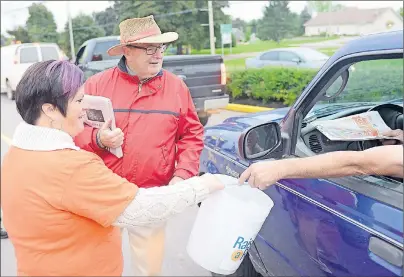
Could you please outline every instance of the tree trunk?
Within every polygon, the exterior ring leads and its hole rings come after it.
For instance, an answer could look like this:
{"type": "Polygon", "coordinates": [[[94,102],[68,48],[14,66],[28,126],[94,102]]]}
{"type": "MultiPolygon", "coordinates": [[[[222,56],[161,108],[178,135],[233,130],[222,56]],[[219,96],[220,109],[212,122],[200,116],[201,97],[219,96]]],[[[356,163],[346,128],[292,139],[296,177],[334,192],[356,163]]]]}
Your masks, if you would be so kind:
{"type": "Polygon", "coordinates": [[[182,45],[183,44],[178,44],[177,47],[177,55],[182,55],[183,54],[182,51],[183,53],[182,45]]]}

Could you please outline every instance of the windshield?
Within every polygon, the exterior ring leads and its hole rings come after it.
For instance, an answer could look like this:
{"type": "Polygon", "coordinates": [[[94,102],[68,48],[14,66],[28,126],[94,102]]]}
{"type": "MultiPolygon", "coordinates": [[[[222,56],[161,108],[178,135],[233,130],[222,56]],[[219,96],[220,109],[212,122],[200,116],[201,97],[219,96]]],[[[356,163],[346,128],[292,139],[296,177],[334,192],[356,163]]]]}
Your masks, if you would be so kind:
{"type": "MultiPolygon", "coordinates": [[[[385,59],[383,60],[372,60],[359,62],[350,67],[349,74],[349,78],[346,86],[340,95],[325,101],[321,101],[317,102],[308,115],[310,117],[314,115],[317,117],[328,115],[348,108],[372,106],[383,103],[390,102],[397,103],[402,103],[403,99],[403,59],[385,59]]],[[[341,86],[343,78],[339,77],[327,90],[326,95],[330,96],[335,94],[341,86]]]]}
{"type": "Polygon", "coordinates": [[[299,55],[303,57],[306,61],[317,61],[326,60],[330,57],[326,55],[313,49],[302,49],[300,50],[299,51],[299,55]]]}

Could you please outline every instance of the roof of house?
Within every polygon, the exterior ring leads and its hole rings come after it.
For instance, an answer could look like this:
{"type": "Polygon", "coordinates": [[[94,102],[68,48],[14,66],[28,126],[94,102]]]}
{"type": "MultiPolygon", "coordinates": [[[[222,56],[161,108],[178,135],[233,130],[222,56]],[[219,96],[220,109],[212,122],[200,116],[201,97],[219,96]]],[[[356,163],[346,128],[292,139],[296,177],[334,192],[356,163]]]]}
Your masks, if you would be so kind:
{"type": "Polygon", "coordinates": [[[349,7],[339,11],[329,12],[322,12],[305,23],[304,26],[315,26],[338,25],[356,25],[370,23],[374,22],[380,15],[388,10],[392,10],[394,12],[391,8],[367,9],[360,9],[353,7],[349,7]]]}

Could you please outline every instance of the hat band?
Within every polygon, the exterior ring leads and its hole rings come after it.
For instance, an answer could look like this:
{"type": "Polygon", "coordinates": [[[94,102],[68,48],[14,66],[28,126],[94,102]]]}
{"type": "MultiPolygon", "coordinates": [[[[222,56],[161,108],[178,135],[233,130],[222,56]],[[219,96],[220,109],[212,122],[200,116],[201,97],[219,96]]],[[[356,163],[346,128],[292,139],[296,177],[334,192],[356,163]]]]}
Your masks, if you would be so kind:
{"type": "Polygon", "coordinates": [[[137,34],[135,36],[131,36],[125,41],[121,41],[121,43],[126,44],[128,44],[132,42],[136,42],[138,40],[148,37],[161,34],[161,32],[157,25],[147,30],[137,34]]]}

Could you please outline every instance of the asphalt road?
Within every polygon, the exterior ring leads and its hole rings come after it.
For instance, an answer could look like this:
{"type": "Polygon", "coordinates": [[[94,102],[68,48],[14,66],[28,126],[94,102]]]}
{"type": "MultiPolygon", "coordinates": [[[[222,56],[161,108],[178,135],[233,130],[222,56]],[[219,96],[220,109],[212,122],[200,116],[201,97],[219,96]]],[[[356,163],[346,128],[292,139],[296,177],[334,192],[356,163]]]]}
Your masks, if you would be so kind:
{"type": "MultiPolygon", "coordinates": [[[[163,276],[210,276],[210,273],[193,262],[186,252],[186,244],[191,231],[193,222],[196,215],[197,207],[188,210],[182,214],[171,219],[168,223],[167,227],[165,257],[163,267],[163,276]]],[[[1,160],[8,149],[10,140],[18,123],[22,120],[16,109],[15,102],[7,99],[5,95],[1,95],[1,160]]],[[[16,260],[14,254],[14,249],[9,239],[1,239],[1,276],[16,276],[16,260]]],[[[123,276],[132,276],[131,262],[127,234],[125,233],[123,239],[124,269],[123,276]]],[[[240,113],[222,110],[212,116],[207,125],[212,125],[220,123],[225,119],[232,116],[240,115],[240,113]]]]}

